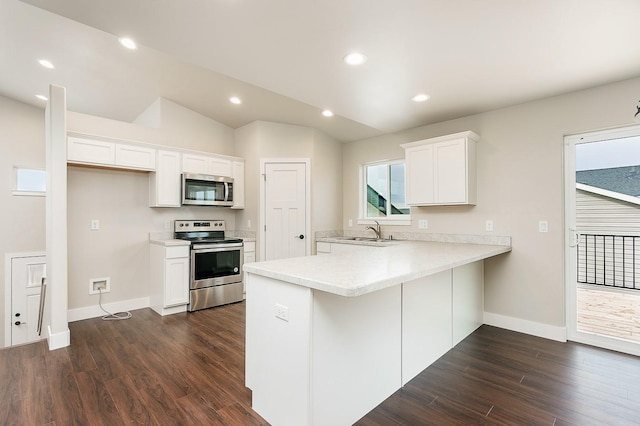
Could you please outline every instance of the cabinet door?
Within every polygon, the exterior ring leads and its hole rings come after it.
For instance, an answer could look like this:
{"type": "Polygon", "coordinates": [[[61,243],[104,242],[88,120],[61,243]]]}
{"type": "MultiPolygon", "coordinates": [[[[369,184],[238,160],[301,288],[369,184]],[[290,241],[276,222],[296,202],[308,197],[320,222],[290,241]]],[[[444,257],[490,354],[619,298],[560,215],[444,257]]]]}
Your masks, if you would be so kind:
{"type": "Polygon", "coordinates": [[[157,151],[157,157],[156,172],[150,175],[150,207],[180,207],[181,203],[181,156],[179,152],[165,151],[157,151]]]}
{"type": "Polygon", "coordinates": [[[407,149],[406,154],[406,201],[407,205],[412,205],[431,204],[435,202],[434,183],[434,149],[433,145],[425,145],[415,148],[407,149]]]}
{"type": "Polygon", "coordinates": [[[155,170],[156,166],[156,150],[151,148],[141,147],[133,145],[117,144],[115,146],[115,165],[131,169],[150,170],[155,170]]]}
{"type": "Polygon", "coordinates": [[[209,174],[209,157],[185,153],[182,157],[182,168],[183,172],[188,173],[205,174],[209,174]]]}
{"type": "Polygon", "coordinates": [[[233,161],[233,177],[234,181],[233,186],[233,204],[232,208],[237,209],[243,209],[245,200],[244,189],[244,173],[245,167],[244,162],[233,161]]]}
{"type": "Polygon", "coordinates": [[[466,143],[465,138],[439,143],[433,145],[433,149],[435,181],[435,202],[444,204],[451,203],[464,203],[467,199],[467,166],[466,143]]]}
{"type": "Polygon", "coordinates": [[[84,163],[102,165],[115,165],[115,144],[108,142],[91,140],[73,137],[68,137],[68,153],[67,151],[68,162],[84,163]]]}
{"type": "Polygon", "coordinates": [[[232,161],[225,159],[214,157],[210,157],[208,163],[208,174],[219,176],[232,177],[232,161]]]}
{"type": "Polygon", "coordinates": [[[189,258],[170,258],[165,260],[165,277],[164,300],[164,308],[168,307],[187,304],[189,300],[189,258]]]}

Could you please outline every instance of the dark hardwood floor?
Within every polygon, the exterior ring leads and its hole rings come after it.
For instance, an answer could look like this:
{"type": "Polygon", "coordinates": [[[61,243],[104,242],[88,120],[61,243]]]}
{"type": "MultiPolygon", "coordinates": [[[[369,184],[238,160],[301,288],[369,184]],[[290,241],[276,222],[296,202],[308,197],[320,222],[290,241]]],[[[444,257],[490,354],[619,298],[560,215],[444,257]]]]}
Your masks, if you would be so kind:
{"type": "MultiPolygon", "coordinates": [[[[67,348],[49,352],[45,342],[0,350],[0,425],[108,425],[131,424],[174,425],[258,425],[267,423],[250,409],[251,393],[244,386],[244,302],[193,313],[160,317],[149,309],[134,311],[132,320],[103,322],[100,318],[70,323],[72,345],[67,348]]],[[[640,358],[571,343],[559,343],[487,326],[483,326],[359,421],[357,425],[467,425],[472,424],[513,425],[640,425],[640,358]]]]}

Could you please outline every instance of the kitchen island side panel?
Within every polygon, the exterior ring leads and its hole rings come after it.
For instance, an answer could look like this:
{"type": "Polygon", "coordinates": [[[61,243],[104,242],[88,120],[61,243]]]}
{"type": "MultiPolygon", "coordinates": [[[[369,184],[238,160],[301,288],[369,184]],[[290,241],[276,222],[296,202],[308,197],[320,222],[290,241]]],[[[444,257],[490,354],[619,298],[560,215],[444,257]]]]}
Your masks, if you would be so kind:
{"type": "Polygon", "coordinates": [[[252,390],[252,408],[273,425],[284,426],[310,425],[310,344],[312,293],[311,289],[246,272],[246,345],[245,376],[246,386],[252,390]],[[287,310],[288,321],[276,317],[276,305],[287,310]]]}
{"type": "Polygon", "coordinates": [[[312,392],[312,426],[351,425],[396,391],[401,385],[401,290],[400,285],[357,297],[350,298],[319,291],[313,291],[312,340],[312,372],[311,376],[312,392]]]}
{"type": "Polygon", "coordinates": [[[449,350],[452,346],[452,270],[447,270],[439,273],[403,283],[402,306],[402,387],[408,382],[449,350]]]}

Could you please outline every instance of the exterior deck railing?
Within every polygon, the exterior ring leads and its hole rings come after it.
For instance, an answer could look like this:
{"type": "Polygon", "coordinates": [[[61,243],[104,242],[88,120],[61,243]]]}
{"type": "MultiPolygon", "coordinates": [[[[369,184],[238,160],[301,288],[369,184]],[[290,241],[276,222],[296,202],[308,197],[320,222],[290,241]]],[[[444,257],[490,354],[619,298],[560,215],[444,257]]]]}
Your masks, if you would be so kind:
{"type": "Polygon", "coordinates": [[[640,290],[640,236],[612,235],[580,234],[577,249],[577,282],[582,283],[600,285],[602,286],[640,290]]]}

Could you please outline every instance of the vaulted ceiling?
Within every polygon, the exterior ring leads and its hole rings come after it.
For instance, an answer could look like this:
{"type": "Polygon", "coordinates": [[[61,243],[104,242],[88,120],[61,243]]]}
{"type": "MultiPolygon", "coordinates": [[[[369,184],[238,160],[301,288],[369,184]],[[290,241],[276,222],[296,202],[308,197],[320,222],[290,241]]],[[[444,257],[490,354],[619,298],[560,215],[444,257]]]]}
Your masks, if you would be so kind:
{"type": "Polygon", "coordinates": [[[69,110],[131,122],[160,96],[235,128],[259,119],[315,127],[343,141],[361,139],[639,76],[640,1],[634,0],[253,0],[0,0],[0,94],[26,103],[44,106],[34,95],[45,94],[50,83],[66,86],[69,110]],[[366,62],[358,67],[344,64],[343,57],[352,50],[367,54],[366,62]],[[140,47],[136,50],[125,50],[116,40],[121,36],[132,37],[140,47]],[[410,99],[421,92],[430,95],[430,100],[418,104],[410,99]],[[48,58],[56,68],[44,69],[36,60],[48,58]],[[336,113],[330,119],[320,114],[324,108],[336,113]],[[242,99],[240,106],[228,102],[231,95],[242,99]]]}

